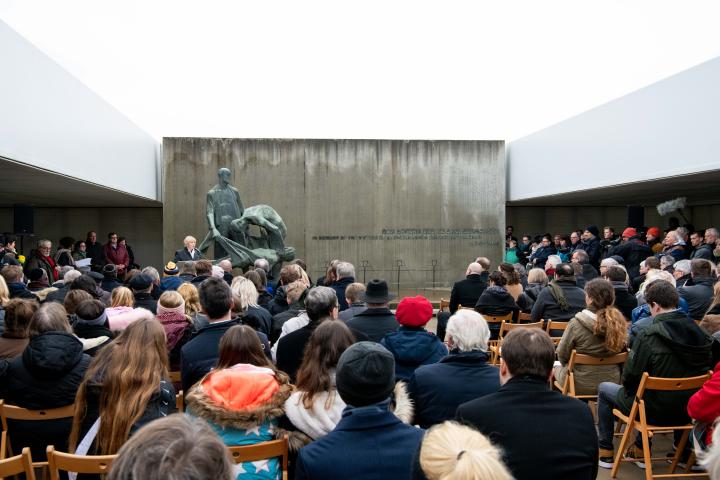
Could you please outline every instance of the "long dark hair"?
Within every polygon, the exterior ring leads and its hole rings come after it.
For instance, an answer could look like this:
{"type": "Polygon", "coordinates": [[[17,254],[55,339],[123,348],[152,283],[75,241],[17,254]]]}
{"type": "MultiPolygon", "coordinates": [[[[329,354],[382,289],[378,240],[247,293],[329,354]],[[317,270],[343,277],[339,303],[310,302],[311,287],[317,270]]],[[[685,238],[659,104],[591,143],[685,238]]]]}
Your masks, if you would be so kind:
{"type": "MultiPolygon", "coordinates": [[[[303,392],[301,396],[304,408],[311,408],[316,395],[330,390],[333,386],[332,371],[336,366],[341,354],[355,342],[355,338],[347,326],[341,321],[324,321],[313,332],[305,348],[302,362],[297,372],[297,389],[303,392]]],[[[331,407],[331,403],[325,405],[326,410],[331,407]]]]}
{"type": "Polygon", "coordinates": [[[607,349],[614,352],[619,352],[623,350],[627,339],[627,323],[625,318],[619,310],[614,307],[615,297],[614,290],[611,283],[604,279],[593,279],[585,285],[585,292],[590,300],[589,308],[595,311],[596,315],[596,320],[594,330],[594,334],[604,339],[604,344],[607,349]]]}
{"type": "Polygon", "coordinates": [[[506,279],[508,285],[514,285],[520,283],[520,276],[518,272],[517,272],[512,264],[503,262],[499,266],[499,270],[503,275],[506,279]]]}
{"type": "Polygon", "coordinates": [[[229,368],[236,364],[243,363],[275,369],[274,365],[270,361],[264,353],[262,344],[258,335],[252,328],[246,325],[235,325],[226,331],[222,337],[219,344],[219,357],[216,369],[229,368]]]}

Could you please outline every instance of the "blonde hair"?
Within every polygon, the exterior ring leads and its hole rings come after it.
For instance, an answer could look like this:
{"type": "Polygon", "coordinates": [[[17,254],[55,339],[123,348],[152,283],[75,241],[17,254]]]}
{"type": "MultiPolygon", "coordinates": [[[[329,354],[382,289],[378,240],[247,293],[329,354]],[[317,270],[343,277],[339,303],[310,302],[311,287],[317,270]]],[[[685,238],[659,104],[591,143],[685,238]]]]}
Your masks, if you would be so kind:
{"type": "Polygon", "coordinates": [[[242,276],[239,276],[234,278],[231,284],[231,289],[234,298],[238,298],[241,304],[234,307],[240,307],[240,311],[246,311],[249,306],[258,306],[257,301],[259,295],[254,283],[250,280],[242,276]]]}
{"type": "Polygon", "coordinates": [[[176,291],[168,290],[161,294],[158,300],[158,304],[166,308],[177,308],[185,302],[182,295],[176,291]]]}
{"type": "Polygon", "coordinates": [[[481,433],[469,427],[461,425],[455,422],[447,421],[429,429],[423,440],[420,453],[420,464],[423,471],[429,480],[512,480],[512,476],[502,461],[500,451],[481,433]]]}
{"type": "Polygon", "coordinates": [[[188,247],[187,246],[187,244],[190,242],[195,242],[197,245],[197,241],[195,237],[189,235],[185,237],[183,241],[184,246],[188,247]]]}
{"type": "Polygon", "coordinates": [[[111,307],[118,307],[122,306],[127,307],[134,307],[134,296],[132,292],[129,288],[120,286],[112,290],[111,297],[111,307]]]}
{"type": "Polygon", "coordinates": [[[199,293],[195,285],[188,283],[184,283],[177,288],[177,292],[182,296],[185,302],[185,313],[190,316],[194,316],[201,311],[201,306],[199,298],[199,293]]]}
{"type": "Polygon", "coordinates": [[[528,273],[528,277],[527,281],[531,284],[540,284],[544,286],[548,285],[548,277],[546,273],[543,269],[539,268],[532,268],[528,273]]]}
{"type": "Polygon", "coordinates": [[[9,290],[7,284],[5,280],[1,275],[0,278],[0,306],[5,306],[10,299],[10,295],[9,290]]]}

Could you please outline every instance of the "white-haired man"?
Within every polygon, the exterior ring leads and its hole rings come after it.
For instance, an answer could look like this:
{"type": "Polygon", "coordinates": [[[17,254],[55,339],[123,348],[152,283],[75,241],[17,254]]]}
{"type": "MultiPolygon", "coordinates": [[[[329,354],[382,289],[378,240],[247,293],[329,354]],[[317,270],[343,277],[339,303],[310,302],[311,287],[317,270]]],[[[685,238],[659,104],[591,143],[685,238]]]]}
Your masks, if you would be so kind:
{"type": "Polygon", "coordinates": [[[491,265],[490,259],[484,257],[478,257],[475,262],[470,263],[467,268],[465,274],[466,278],[455,283],[451,291],[449,307],[449,312],[438,312],[437,335],[444,342],[446,330],[446,326],[450,316],[456,312],[461,307],[473,308],[488,285],[489,272],[491,265]]]}
{"type": "Polygon", "coordinates": [[[340,312],[348,309],[348,304],[345,295],[346,288],[351,284],[355,282],[355,270],[353,264],[343,261],[342,261],[337,264],[336,269],[337,278],[330,286],[336,293],[338,300],[340,312]]]}
{"type": "Polygon", "coordinates": [[[175,252],[175,256],[173,261],[176,263],[182,261],[196,261],[204,258],[201,252],[196,248],[197,242],[196,238],[192,236],[186,236],[183,242],[185,247],[175,252]]]}
{"type": "Polygon", "coordinates": [[[686,243],[681,234],[676,230],[667,233],[663,242],[664,247],[661,255],[671,255],[676,261],[686,259],[688,258],[688,251],[686,243]]]}
{"type": "Polygon", "coordinates": [[[437,363],[423,366],[416,369],[409,383],[410,394],[415,404],[415,423],[425,428],[454,418],[458,405],[496,391],[500,388],[498,368],[488,364],[488,343],[490,336],[488,324],[480,314],[472,310],[462,309],[451,316],[446,329],[447,343],[451,353],[437,363]]]}

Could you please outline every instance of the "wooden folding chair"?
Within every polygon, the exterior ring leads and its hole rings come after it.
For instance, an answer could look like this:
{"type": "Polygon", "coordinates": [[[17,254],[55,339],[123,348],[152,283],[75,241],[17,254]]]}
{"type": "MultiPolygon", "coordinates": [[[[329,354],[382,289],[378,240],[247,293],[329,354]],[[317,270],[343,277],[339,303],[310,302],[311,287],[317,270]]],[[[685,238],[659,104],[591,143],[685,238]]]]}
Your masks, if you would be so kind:
{"type": "Polygon", "coordinates": [[[4,478],[21,474],[24,474],[26,480],[35,480],[35,475],[29,446],[22,449],[22,454],[6,459],[0,459],[0,478],[4,478]]]}
{"type": "Polygon", "coordinates": [[[583,354],[579,354],[573,349],[567,365],[567,371],[564,383],[561,385],[556,379],[553,385],[565,395],[581,399],[596,400],[598,394],[588,395],[580,395],[576,394],[574,373],[574,367],[578,365],[600,366],[601,365],[617,365],[619,369],[627,360],[628,353],[624,352],[608,357],[595,357],[583,354]]]}
{"type": "Polygon", "coordinates": [[[282,480],[288,480],[288,439],[287,435],[280,439],[260,443],[252,445],[238,446],[229,446],[228,448],[236,464],[244,462],[251,462],[263,460],[267,460],[278,457],[282,457],[282,480]]]}
{"type": "MultiPolygon", "coordinates": [[[[176,407],[179,413],[184,411],[184,394],[182,390],[179,390],[176,395],[176,407]]],[[[169,380],[174,384],[181,383],[181,371],[169,371],[169,380]]]]}
{"type": "MultiPolygon", "coordinates": [[[[509,314],[501,316],[493,316],[482,314],[487,323],[492,335],[493,325],[499,325],[498,330],[501,328],[503,322],[505,321],[509,323],[512,322],[513,313],[509,313],[509,314]]],[[[492,351],[492,347],[497,347],[498,343],[498,339],[491,339],[488,343],[488,347],[489,351],[492,351]]]]}
{"type": "Polygon", "coordinates": [[[556,346],[558,345],[562,337],[562,335],[567,328],[569,321],[560,321],[548,320],[546,326],[546,331],[553,341],[556,346]],[[564,332],[557,336],[557,332],[564,332]]]}
{"type": "Polygon", "coordinates": [[[497,342],[497,344],[489,348],[491,355],[491,363],[496,364],[499,362],[500,350],[504,336],[511,330],[519,328],[536,328],[543,329],[543,321],[532,323],[521,324],[517,323],[512,323],[508,321],[502,321],[497,342]]]}
{"type": "Polygon", "coordinates": [[[54,446],[47,446],[47,455],[51,480],[59,480],[61,471],[100,475],[107,474],[111,466],[117,455],[102,455],[98,456],[92,455],[76,455],[55,451],[54,446]]]}
{"type": "Polygon", "coordinates": [[[650,377],[646,371],[642,377],[629,415],[625,415],[617,409],[613,409],[614,416],[626,426],[619,445],[611,472],[611,477],[615,479],[626,449],[633,436],[633,431],[636,430],[641,434],[644,458],[646,480],[655,478],[692,477],[707,477],[707,473],[674,473],[681,455],[685,448],[690,432],[693,427],[691,423],[683,425],[663,426],[648,425],[645,406],[644,395],[647,391],[681,391],[698,390],[705,382],[711,378],[712,372],[701,376],[682,378],[670,378],[650,377]],[[654,434],[662,432],[671,432],[675,430],[683,430],[682,436],[677,446],[668,474],[652,474],[652,460],[665,460],[667,457],[651,458],[650,441],[654,434]]]}
{"type": "MultiPolygon", "coordinates": [[[[2,424],[2,428],[5,433],[5,447],[3,450],[3,455],[7,454],[12,456],[12,448],[9,436],[7,419],[26,421],[41,421],[54,420],[66,418],[72,418],[74,414],[74,405],[70,405],[53,409],[35,410],[30,410],[15,406],[5,404],[4,400],[0,400],[0,417],[2,424]]],[[[48,463],[44,461],[37,461],[32,464],[36,467],[44,467],[48,463]]]]}
{"type": "Polygon", "coordinates": [[[532,317],[530,313],[519,312],[518,317],[518,323],[528,323],[532,321],[532,317]]]}

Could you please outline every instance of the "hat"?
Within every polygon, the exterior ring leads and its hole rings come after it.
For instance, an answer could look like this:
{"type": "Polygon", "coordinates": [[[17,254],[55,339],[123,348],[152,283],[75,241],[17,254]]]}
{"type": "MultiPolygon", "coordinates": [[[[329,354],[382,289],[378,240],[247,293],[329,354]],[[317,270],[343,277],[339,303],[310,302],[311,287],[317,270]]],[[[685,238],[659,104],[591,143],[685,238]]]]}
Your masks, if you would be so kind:
{"type": "Polygon", "coordinates": [[[176,275],[180,272],[177,266],[174,262],[170,261],[166,265],[163,272],[165,275],[172,276],[176,275]]]}
{"type": "Polygon", "coordinates": [[[598,227],[594,225],[590,225],[585,228],[585,231],[588,231],[595,236],[599,236],[599,232],[598,227]]]}
{"type": "Polygon", "coordinates": [[[134,276],[130,281],[129,286],[134,290],[144,290],[148,288],[152,285],[152,278],[148,275],[143,273],[139,273],[134,276]]]}
{"type": "Polygon", "coordinates": [[[647,234],[651,235],[657,238],[658,237],[660,236],[660,229],[657,227],[651,227],[647,230],[647,234]]]}
{"type": "Polygon", "coordinates": [[[43,276],[44,271],[40,268],[36,268],[31,270],[28,272],[28,279],[31,281],[39,281],[43,276]]]}
{"type": "Polygon", "coordinates": [[[629,228],[624,229],[621,236],[623,237],[630,238],[634,236],[637,236],[637,232],[635,228],[631,227],[627,227],[629,228]]]}
{"type": "Polygon", "coordinates": [[[99,283],[100,282],[103,280],[104,280],[104,275],[98,272],[92,271],[87,274],[94,280],[99,283]]]}
{"type": "Polygon", "coordinates": [[[430,302],[424,297],[419,295],[415,297],[407,297],[401,300],[398,305],[396,311],[396,320],[402,325],[410,327],[421,327],[427,324],[432,317],[433,312],[433,308],[430,302]]]}
{"type": "Polygon", "coordinates": [[[336,387],[340,396],[345,403],[354,407],[359,407],[381,402],[389,398],[395,386],[395,359],[389,351],[379,344],[374,342],[363,341],[350,346],[339,358],[336,371],[336,387]]]}
{"type": "Polygon", "coordinates": [[[116,266],[113,264],[108,264],[103,267],[103,274],[115,274],[116,272],[116,266]]]}
{"type": "Polygon", "coordinates": [[[361,294],[361,300],[367,303],[379,304],[386,303],[395,298],[395,294],[390,294],[388,290],[388,286],[386,281],[378,279],[374,279],[367,283],[366,291],[361,294]]]}

